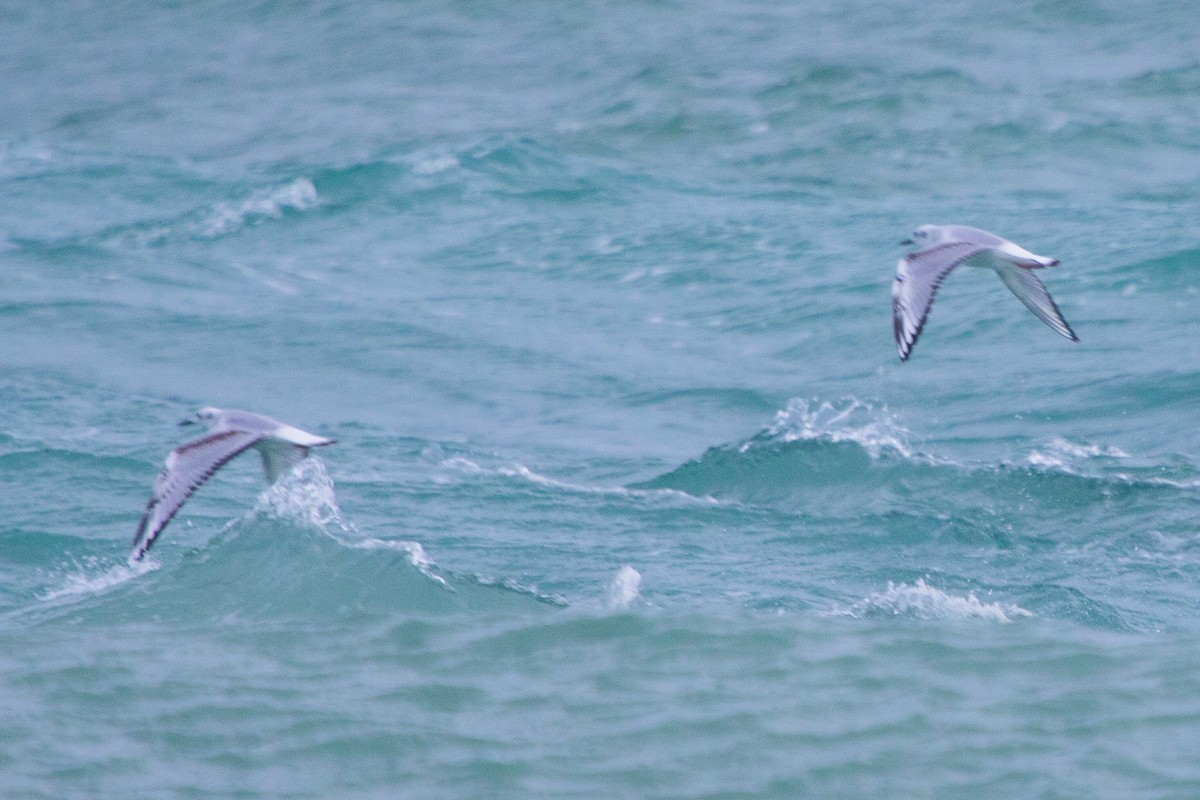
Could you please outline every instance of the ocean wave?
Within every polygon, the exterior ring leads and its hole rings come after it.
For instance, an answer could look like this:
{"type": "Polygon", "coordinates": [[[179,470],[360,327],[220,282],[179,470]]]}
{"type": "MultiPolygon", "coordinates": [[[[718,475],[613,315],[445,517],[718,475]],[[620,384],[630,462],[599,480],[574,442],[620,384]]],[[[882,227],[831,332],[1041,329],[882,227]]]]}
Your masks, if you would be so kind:
{"type": "Polygon", "coordinates": [[[605,495],[691,504],[698,503],[713,505],[719,503],[715,498],[695,495],[687,492],[669,488],[651,488],[638,485],[619,486],[589,485],[560,480],[543,475],[519,463],[509,463],[486,467],[464,456],[454,456],[440,462],[434,480],[444,484],[457,478],[451,476],[472,475],[516,479],[534,486],[576,494],[605,495]]]}
{"type": "Polygon", "coordinates": [[[263,219],[280,219],[287,210],[302,211],[312,208],[318,204],[318,193],[312,181],[307,178],[299,178],[285,184],[257,191],[246,198],[235,201],[218,203],[191,228],[207,238],[222,236],[263,219]]]}
{"type": "Polygon", "coordinates": [[[337,539],[347,547],[368,550],[378,550],[397,551],[406,554],[410,563],[429,578],[446,588],[452,588],[448,580],[436,571],[436,565],[427,554],[423,546],[417,541],[381,539],[371,537],[360,536],[357,540],[337,539]]]}
{"type": "Polygon", "coordinates": [[[180,239],[215,239],[239,232],[247,227],[269,220],[282,219],[287,213],[307,211],[317,206],[321,200],[313,181],[306,177],[299,177],[287,182],[255,190],[238,199],[220,201],[177,218],[154,220],[108,228],[97,235],[83,238],[81,244],[114,242],[127,246],[155,247],[180,239]]]}
{"type": "Polygon", "coordinates": [[[656,478],[632,486],[644,490],[671,490],[723,502],[871,510],[864,505],[875,501],[878,513],[887,513],[906,498],[944,497],[948,507],[964,502],[1026,501],[1031,498],[1068,502],[1110,498],[1141,488],[1193,490],[1200,487],[1200,471],[1187,460],[1172,464],[1138,463],[1128,452],[1116,446],[1055,436],[1015,457],[992,462],[959,460],[919,450],[911,442],[911,435],[886,408],[853,397],[834,402],[793,398],[768,427],[742,442],[714,446],[701,455],[656,478]]]}
{"type": "Polygon", "coordinates": [[[777,412],[773,424],[757,437],[741,445],[742,452],[747,451],[763,440],[787,442],[824,439],[835,443],[852,442],[860,445],[876,459],[886,452],[892,452],[906,459],[914,458],[915,454],[908,442],[909,432],[897,423],[886,407],[876,408],[872,403],[849,397],[834,403],[812,399],[792,398],[784,409],[777,412]]]}
{"type": "Polygon", "coordinates": [[[884,616],[939,620],[981,620],[1008,624],[1017,618],[1034,617],[1032,613],[1015,604],[982,602],[972,591],[965,596],[953,595],[931,586],[922,578],[911,584],[889,582],[886,590],[872,593],[860,601],[835,613],[857,618],[864,618],[884,616]]]}
{"type": "Polygon", "coordinates": [[[136,562],[123,561],[116,564],[98,556],[89,556],[76,565],[76,569],[67,573],[52,587],[44,591],[39,599],[43,601],[54,601],[70,598],[101,594],[131,581],[162,566],[156,560],[149,558],[136,562]]]}
{"type": "Polygon", "coordinates": [[[61,157],[56,150],[44,142],[32,140],[23,140],[19,141],[7,140],[0,143],[0,178],[10,179],[15,178],[26,178],[43,173],[61,157]]]}
{"type": "Polygon", "coordinates": [[[412,157],[411,162],[413,174],[425,176],[434,175],[460,167],[461,163],[458,157],[450,153],[445,153],[437,155],[421,155],[412,157]]]}
{"type": "Polygon", "coordinates": [[[1103,459],[1107,461],[1129,458],[1129,454],[1119,448],[1091,443],[1077,443],[1061,437],[1054,437],[1043,447],[1031,451],[1026,457],[1026,463],[1032,467],[1042,469],[1056,469],[1068,472],[1077,471],[1079,463],[1095,459],[1103,459]]]}
{"type": "Polygon", "coordinates": [[[336,500],[333,480],[329,475],[323,461],[318,456],[311,456],[301,461],[259,496],[250,514],[268,514],[282,520],[290,520],[298,524],[324,529],[334,525],[344,531],[353,530],[346,521],[336,500]]]}
{"type": "Polygon", "coordinates": [[[1163,96],[1174,98],[1190,93],[1200,92],[1200,64],[1192,63],[1183,66],[1150,70],[1122,80],[1117,86],[1132,96],[1143,97],[1163,96]]]}
{"type": "Polygon", "coordinates": [[[813,492],[854,492],[857,497],[866,487],[881,487],[901,476],[910,479],[927,477],[928,473],[953,468],[953,464],[914,450],[908,442],[908,432],[884,409],[851,397],[835,403],[814,400],[794,399],[778,412],[772,424],[744,442],[717,446],[665,474],[634,486],[645,491],[670,489],[694,496],[714,498],[718,501],[775,504],[802,500],[813,501],[813,492]]]}
{"type": "Polygon", "coordinates": [[[303,460],[259,497],[250,514],[266,514],[274,518],[322,531],[346,547],[367,550],[383,550],[404,553],[411,564],[429,578],[444,587],[449,587],[447,580],[435,570],[435,565],[419,542],[413,541],[375,538],[364,534],[344,516],[337,502],[333,481],[320,457],[313,456],[303,460]]]}
{"type": "Polygon", "coordinates": [[[296,615],[311,618],[392,612],[431,613],[559,607],[564,604],[510,580],[471,576],[440,569],[419,541],[364,534],[343,514],[324,463],[316,456],[301,461],[292,471],[262,492],[250,510],[230,521],[204,543],[189,547],[158,548],[140,562],[128,563],[125,542],[109,546],[90,540],[79,542],[88,552],[48,571],[40,589],[30,589],[3,616],[54,619],[73,614],[111,621],[141,620],[149,616],[186,620],[236,617],[268,619],[296,615]]]}
{"type": "Polygon", "coordinates": [[[1031,449],[1024,457],[1014,462],[1002,462],[997,470],[1025,469],[1037,474],[1056,474],[1077,478],[1083,482],[1107,484],[1113,487],[1139,487],[1190,490],[1200,488],[1200,471],[1185,458],[1180,457],[1173,463],[1129,463],[1135,460],[1132,455],[1119,447],[1088,442],[1074,442],[1063,437],[1053,437],[1044,444],[1031,449]]]}

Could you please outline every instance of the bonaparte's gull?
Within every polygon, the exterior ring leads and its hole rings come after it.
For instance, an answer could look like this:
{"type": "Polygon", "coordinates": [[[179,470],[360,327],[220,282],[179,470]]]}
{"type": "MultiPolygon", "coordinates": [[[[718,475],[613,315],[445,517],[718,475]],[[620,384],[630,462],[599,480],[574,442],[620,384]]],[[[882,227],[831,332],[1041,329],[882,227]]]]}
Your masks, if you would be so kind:
{"type": "Polygon", "coordinates": [[[960,265],[993,268],[1006,286],[1041,320],[1061,335],[1073,341],[1078,339],[1034,270],[1059,265],[1059,260],[1034,254],[1009,241],[986,231],[963,225],[927,225],[920,226],[904,244],[915,245],[920,248],[899,260],[892,292],[894,333],[901,360],[906,361],[921,332],[939,287],[948,274],[960,265]]]}
{"type": "Polygon", "coordinates": [[[199,410],[193,418],[184,419],[179,425],[202,423],[210,429],[207,435],[179,447],[168,455],[164,469],[156,478],[152,496],[142,517],[133,541],[130,561],[138,561],[144,556],[161,532],[193,493],[227,462],[252,447],[259,451],[268,482],[272,483],[306,456],[309,448],[333,444],[336,440],[314,435],[262,415],[246,411],[206,407],[199,410]]]}

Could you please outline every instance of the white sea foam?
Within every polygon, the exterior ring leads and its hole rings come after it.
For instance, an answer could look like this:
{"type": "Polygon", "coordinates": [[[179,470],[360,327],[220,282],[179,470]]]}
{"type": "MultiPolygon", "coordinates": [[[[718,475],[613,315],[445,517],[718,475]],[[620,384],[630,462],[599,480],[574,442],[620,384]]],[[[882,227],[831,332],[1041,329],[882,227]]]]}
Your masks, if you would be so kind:
{"type": "Polygon", "coordinates": [[[622,486],[592,486],[562,481],[544,476],[517,463],[509,467],[500,467],[497,471],[501,476],[522,478],[538,485],[577,493],[606,495],[626,497],[664,499],[689,503],[701,503],[707,505],[718,505],[719,501],[715,498],[707,495],[699,496],[667,488],[645,489],[633,489],[622,486]]]}
{"type": "Polygon", "coordinates": [[[235,230],[256,219],[265,218],[280,218],[286,209],[301,211],[311,208],[318,203],[318,195],[314,184],[308,178],[300,178],[281,186],[255,192],[241,201],[218,203],[210,214],[199,222],[198,231],[207,237],[217,237],[235,230]]]}
{"type": "Polygon", "coordinates": [[[449,584],[446,579],[435,571],[435,564],[428,556],[422,545],[417,541],[391,540],[362,536],[356,539],[342,537],[335,537],[339,543],[351,548],[369,550],[382,550],[405,553],[408,557],[410,563],[425,575],[446,588],[450,588],[449,584]]]}
{"type": "Polygon", "coordinates": [[[641,574],[631,566],[625,565],[620,568],[609,585],[607,591],[607,603],[610,608],[619,610],[628,609],[640,596],[640,588],[642,580],[641,574]]]}
{"type": "Polygon", "coordinates": [[[417,158],[412,161],[412,171],[418,175],[432,175],[456,168],[460,166],[460,160],[452,154],[442,154],[444,155],[429,156],[417,158]]]}
{"type": "Polygon", "coordinates": [[[918,579],[914,585],[889,583],[885,591],[873,593],[839,613],[858,618],[873,616],[902,616],[920,619],[979,619],[1007,624],[1017,617],[1033,617],[1031,613],[1014,604],[992,603],[981,602],[973,592],[964,597],[949,594],[927,584],[924,579],[918,579]]]}
{"type": "MultiPolygon", "coordinates": [[[[1200,488],[1200,478],[1176,478],[1164,477],[1158,474],[1141,474],[1125,471],[1113,472],[1108,469],[1089,471],[1087,461],[1099,462],[1100,466],[1112,468],[1109,462],[1131,458],[1130,454],[1117,447],[1086,443],[1076,443],[1060,437],[1054,437],[1046,444],[1030,452],[1017,464],[1039,470],[1062,472],[1071,476],[1099,477],[1105,480],[1117,481],[1133,485],[1157,486],[1189,490],[1200,488]]],[[[1146,472],[1154,471],[1155,467],[1145,467],[1146,472]]]]}
{"type": "Polygon", "coordinates": [[[1031,451],[1026,458],[1026,463],[1032,467],[1046,469],[1055,469],[1072,472],[1076,469],[1080,461],[1095,458],[1119,459],[1128,458],[1129,454],[1115,447],[1107,447],[1090,443],[1079,444],[1060,437],[1054,437],[1043,448],[1031,451]]]}
{"type": "Polygon", "coordinates": [[[344,546],[357,549],[382,550],[406,553],[411,564],[428,577],[448,588],[448,582],[434,571],[434,564],[420,543],[415,541],[381,539],[364,535],[351,523],[345,519],[336,500],[333,482],[320,458],[311,456],[302,460],[287,475],[263,492],[250,514],[264,513],[276,518],[319,529],[344,546]]]}
{"type": "MultiPolygon", "coordinates": [[[[442,460],[439,464],[440,469],[454,473],[469,474],[475,475],[482,474],[485,470],[481,465],[464,457],[459,456],[455,456],[450,458],[442,460]]],[[[435,475],[435,480],[440,483],[448,482],[449,478],[443,474],[435,475]]]]}
{"type": "Polygon", "coordinates": [[[168,220],[130,230],[122,229],[100,235],[127,241],[140,246],[156,246],[181,235],[214,238],[235,232],[256,220],[281,218],[286,210],[303,211],[315,207],[320,200],[313,182],[307,178],[299,178],[285,184],[252,192],[249,196],[239,200],[219,202],[210,207],[188,215],[183,220],[168,220]]]}
{"type": "Polygon", "coordinates": [[[261,494],[250,514],[265,513],[275,517],[322,529],[334,524],[343,530],[350,530],[337,504],[333,482],[320,458],[314,455],[302,460],[290,471],[261,494]]]}
{"type": "Polygon", "coordinates": [[[158,568],[159,564],[151,559],[131,563],[124,561],[104,568],[100,559],[92,557],[85,560],[78,572],[65,576],[61,584],[42,595],[42,599],[47,601],[70,597],[97,594],[127,582],[139,576],[158,568]]]}
{"type": "MultiPolygon", "coordinates": [[[[552,478],[538,473],[519,463],[486,468],[473,461],[456,455],[439,463],[442,469],[464,474],[477,475],[495,474],[502,477],[519,479],[542,487],[576,493],[638,498],[663,499],[688,503],[702,503],[706,505],[716,505],[720,502],[711,496],[697,496],[669,488],[637,489],[620,486],[599,486],[573,483],[552,478]]],[[[435,475],[434,480],[440,483],[448,482],[448,477],[435,475]]]]}
{"type": "Polygon", "coordinates": [[[1187,490],[1200,489],[1200,478],[1181,480],[1157,477],[1141,478],[1126,474],[1118,474],[1116,477],[1129,483],[1142,483],[1154,486],[1163,486],[1187,490]]]}
{"type": "MultiPolygon", "coordinates": [[[[849,396],[835,404],[825,401],[811,401],[800,398],[790,399],[786,408],[777,412],[774,422],[765,433],[774,440],[787,442],[823,439],[834,442],[850,441],[860,444],[875,458],[886,450],[894,451],[906,459],[914,457],[914,452],[907,443],[908,432],[897,424],[887,409],[877,409],[868,403],[849,396]]],[[[750,450],[754,441],[742,445],[742,451],[750,450]]]]}

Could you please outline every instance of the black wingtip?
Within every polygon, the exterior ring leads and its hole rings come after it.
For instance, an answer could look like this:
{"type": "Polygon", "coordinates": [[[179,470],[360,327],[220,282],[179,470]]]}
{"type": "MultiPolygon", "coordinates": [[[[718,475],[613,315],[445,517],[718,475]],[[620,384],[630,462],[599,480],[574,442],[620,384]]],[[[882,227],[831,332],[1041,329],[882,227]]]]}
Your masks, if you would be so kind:
{"type": "Polygon", "coordinates": [[[144,513],[131,543],[131,558],[139,558],[145,551],[142,547],[149,517],[153,504],[153,500],[144,513]]]}
{"type": "Polygon", "coordinates": [[[141,539],[140,534],[139,537],[134,543],[128,558],[129,564],[134,564],[140,562],[147,553],[152,542],[148,543],[141,539]]]}
{"type": "Polygon", "coordinates": [[[129,555],[128,560],[131,565],[140,562],[146,554],[152,541],[148,543],[143,536],[144,532],[144,527],[140,527],[131,546],[131,550],[129,555]]]}

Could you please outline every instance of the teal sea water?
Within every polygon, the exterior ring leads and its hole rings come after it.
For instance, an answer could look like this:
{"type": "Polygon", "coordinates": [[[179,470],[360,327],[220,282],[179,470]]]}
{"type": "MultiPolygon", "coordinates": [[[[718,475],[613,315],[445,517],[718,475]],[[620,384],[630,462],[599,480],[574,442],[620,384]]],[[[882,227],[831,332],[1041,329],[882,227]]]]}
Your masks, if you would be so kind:
{"type": "Polygon", "coordinates": [[[1200,24],[1190,2],[773,2],[313,3],[25,3],[0,8],[0,794],[3,798],[1197,798],[1200,787],[1200,24]],[[1044,278],[1081,342],[1056,337],[985,271],[961,270],[948,279],[910,362],[901,365],[892,340],[889,293],[902,238],[924,222],[977,224],[1063,263],[1044,278]],[[190,435],[173,423],[204,404],[251,409],[339,440],[267,490],[253,455],[234,461],[195,495],[140,566],[126,563],[129,544],[163,458],[190,435]]]}

